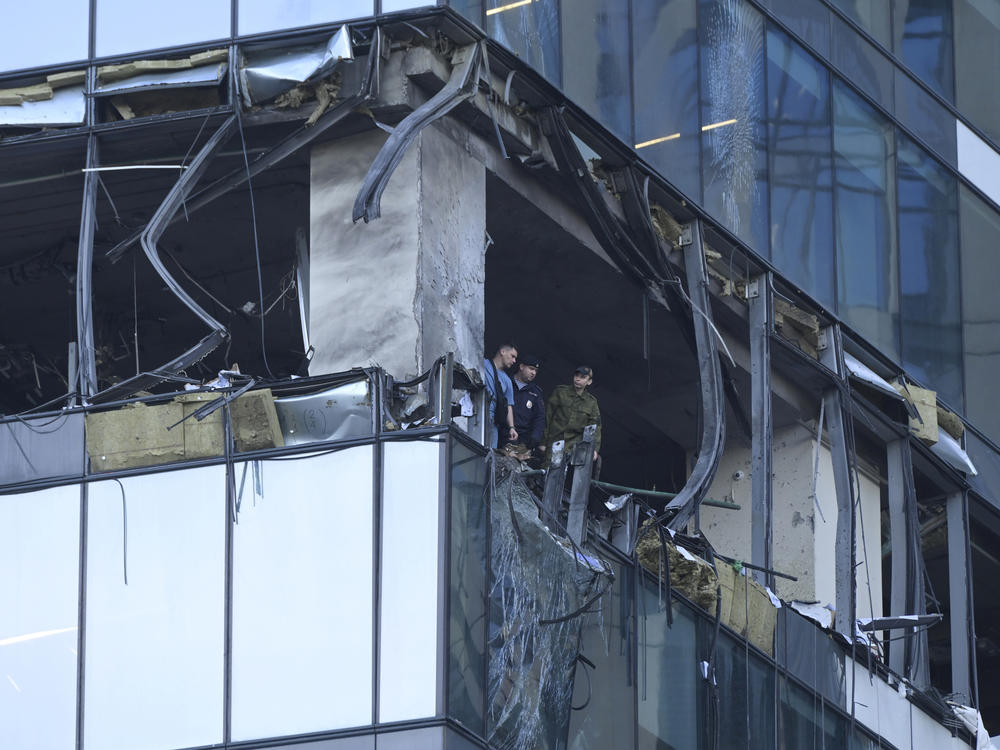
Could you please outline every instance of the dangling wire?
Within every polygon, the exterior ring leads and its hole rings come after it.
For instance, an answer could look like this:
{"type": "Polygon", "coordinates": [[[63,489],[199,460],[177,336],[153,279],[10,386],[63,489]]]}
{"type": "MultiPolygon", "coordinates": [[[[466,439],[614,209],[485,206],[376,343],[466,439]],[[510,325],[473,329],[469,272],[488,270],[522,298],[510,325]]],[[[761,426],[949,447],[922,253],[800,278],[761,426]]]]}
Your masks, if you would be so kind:
{"type": "MultiPolygon", "coordinates": [[[[258,287],[259,309],[263,312],[264,306],[264,301],[260,253],[257,222],[251,174],[240,108],[236,107],[243,158],[247,177],[247,184],[251,213],[252,227],[258,287]]],[[[266,373],[271,379],[275,377],[269,365],[266,349],[264,315],[260,319],[261,351],[266,373]]]]}

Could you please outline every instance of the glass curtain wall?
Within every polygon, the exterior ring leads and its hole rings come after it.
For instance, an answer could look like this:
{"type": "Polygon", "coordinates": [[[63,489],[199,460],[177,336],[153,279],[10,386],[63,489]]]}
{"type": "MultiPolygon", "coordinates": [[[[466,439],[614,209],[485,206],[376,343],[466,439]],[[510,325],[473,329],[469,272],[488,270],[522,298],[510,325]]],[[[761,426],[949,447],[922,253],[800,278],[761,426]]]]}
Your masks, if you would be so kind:
{"type": "Polygon", "coordinates": [[[703,204],[708,212],[720,219],[727,228],[764,256],[768,255],[768,209],[764,56],[764,22],[762,16],[747,3],[740,0],[702,0],[699,4],[699,21],[698,30],[700,47],[703,204]]]}
{"type": "Polygon", "coordinates": [[[571,3],[564,3],[561,10],[561,27],[564,38],[573,40],[563,48],[563,88],[570,97],[624,141],[631,142],[631,86],[629,64],[630,60],[625,51],[629,49],[629,4],[618,0],[575,0],[571,3]]]}
{"type": "Polygon", "coordinates": [[[638,153],[685,194],[696,196],[701,194],[698,55],[697,0],[633,0],[633,61],[635,100],[634,110],[635,146],[638,153]]]}
{"type": "Polygon", "coordinates": [[[773,29],[767,32],[768,147],[771,199],[771,259],[794,282],[828,307],[834,307],[833,185],[830,79],[828,70],[792,43],[788,37],[773,29]]]}
{"type": "Polygon", "coordinates": [[[956,179],[905,136],[897,134],[898,221],[899,228],[902,347],[902,359],[907,371],[927,383],[933,383],[943,399],[958,409],[962,404],[962,345],[960,277],[958,246],[958,188],[956,179]]]}
{"type": "Polygon", "coordinates": [[[876,113],[840,81],[836,81],[833,90],[836,232],[838,300],[839,312],[846,321],[893,358],[898,358],[900,349],[898,326],[899,294],[895,217],[895,189],[893,169],[893,129],[890,123],[876,113]]]}
{"type": "Polygon", "coordinates": [[[28,750],[69,750],[75,747],[77,664],[81,486],[72,485],[37,491],[0,496],[0,618],[0,747],[28,750]]]}

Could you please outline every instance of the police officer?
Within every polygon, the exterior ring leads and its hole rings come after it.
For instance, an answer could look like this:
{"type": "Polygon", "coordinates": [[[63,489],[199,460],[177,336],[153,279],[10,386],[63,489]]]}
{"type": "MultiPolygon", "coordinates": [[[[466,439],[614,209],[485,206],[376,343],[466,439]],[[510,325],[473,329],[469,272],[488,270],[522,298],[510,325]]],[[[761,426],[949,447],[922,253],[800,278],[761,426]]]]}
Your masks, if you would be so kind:
{"type": "Polygon", "coordinates": [[[524,354],[519,357],[517,371],[513,377],[513,385],[514,397],[513,406],[514,424],[519,442],[523,443],[529,450],[533,450],[541,444],[546,424],[546,415],[543,395],[539,386],[534,382],[541,362],[535,355],[524,354]]]}

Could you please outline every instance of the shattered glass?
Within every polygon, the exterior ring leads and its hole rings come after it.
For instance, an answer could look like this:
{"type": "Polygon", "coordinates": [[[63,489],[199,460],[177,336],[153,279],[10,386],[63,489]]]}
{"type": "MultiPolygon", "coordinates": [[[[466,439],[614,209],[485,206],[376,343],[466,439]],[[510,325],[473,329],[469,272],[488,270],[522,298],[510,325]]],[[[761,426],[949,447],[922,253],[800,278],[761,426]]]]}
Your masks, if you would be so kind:
{"type": "Polygon", "coordinates": [[[575,548],[569,541],[540,523],[535,496],[511,468],[517,463],[499,458],[495,461],[491,483],[491,574],[489,639],[488,730],[490,746],[502,750],[554,750],[566,748],[579,642],[586,623],[592,616],[587,611],[602,608],[600,600],[613,579],[610,567],[593,554],[575,548]]]}
{"type": "Polygon", "coordinates": [[[701,3],[700,43],[702,48],[702,136],[704,203],[710,213],[722,218],[728,228],[765,256],[768,251],[768,219],[766,173],[764,71],[764,25],[762,16],[743,0],[721,0],[701,3]]]}

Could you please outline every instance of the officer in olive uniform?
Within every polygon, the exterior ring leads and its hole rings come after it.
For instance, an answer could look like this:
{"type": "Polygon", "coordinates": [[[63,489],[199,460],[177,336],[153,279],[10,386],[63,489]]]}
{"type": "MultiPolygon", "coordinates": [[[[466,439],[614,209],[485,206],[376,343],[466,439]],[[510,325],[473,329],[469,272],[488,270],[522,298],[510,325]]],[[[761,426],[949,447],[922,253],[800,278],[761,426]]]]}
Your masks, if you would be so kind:
{"type": "Polygon", "coordinates": [[[550,453],[552,443],[561,440],[565,440],[565,450],[570,450],[582,437],[585,426],[596,424],[594,440],[594,462],[599,462],[598,455],[601,443],[601,417],[597,399],[587,391],[593,380],[593,371],[591,367],[582,365],[574,370],[573,385],[561,385],[556,387],[547,402],[547,424],[543,444],[550,453]]]}

